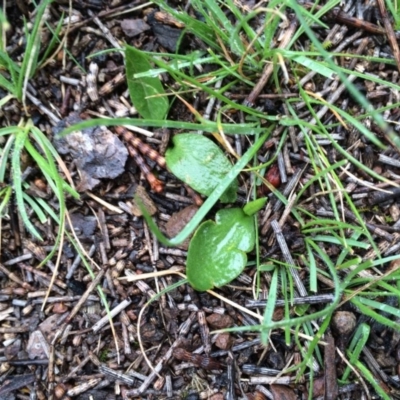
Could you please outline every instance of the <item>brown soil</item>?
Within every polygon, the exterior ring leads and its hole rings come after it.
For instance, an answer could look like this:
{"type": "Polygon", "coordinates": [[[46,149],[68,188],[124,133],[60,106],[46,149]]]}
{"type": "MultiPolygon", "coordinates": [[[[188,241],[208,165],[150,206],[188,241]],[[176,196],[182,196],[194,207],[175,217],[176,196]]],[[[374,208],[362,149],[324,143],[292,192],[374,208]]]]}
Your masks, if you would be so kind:
{"type": "MultiPolygon", "coordinates": [[[[336,399],[359,399],[362,395],[375,396],[372,387],[354,374],[350,384],[339,385],[337,380],[346,366],[337,349],[344,353],[357,325],[370,322],[372,334],[362,358],[382,387],[393,399],[399,391],[399,332],[372,322],[347,303],[337,310],[323,339],[312,380],[308,371],[296,381],[296,372],[280,374],[285,368],[299,362],[308,342],[303,337],[287,345],[283,330],[273,330],[268,347],[263,346],[257,331],[212,333],[223,328],[259,325],[265,302],[255,306],[253,294],[256,271],[251,267],[231,284],[217,290],[220,295],[245,309],[241,310],[209,293],[198,293],[187,284],[177,287],[144,308],[147,301],[156,293],[181,279],[173,274],[131,282],[118,278],[185,266],[187,243],[180,248],[167,248],[159,244],[145,223],[133,201],[134,194],[139,193],[161,228],[172,236],[179,232],[196,209],[200,198],[184,186],[160,164],[170,137],[180,131],[148,128],[152,136],[125,133],[117,128],[89,130],[60,139],[53,138],[63,128],[79,121],[102,116],[137,116],[131,108],[126,82],[123,56],[117,51],[89,56],[114,47],[108,38],[148,51],[175,52],[182,28],[154,6],[138,1],[77,0],[71,3],[75,22],[62,27],[61,38],[65,38],[65,47],[54,48],[48,63],[30,81],[29,93],[39,101],[28,100],[28,111],[35,125],[50,138],[59,152],[74,185],[81,195],[79,200],[68,198],[68,229],[72,228],[90,262],[85,266],[68,239],[64,240],[60,261],[55,256],[44,265],[40,264],[53,247],[59,227],[51,220],[42,226],[32,214],[32,221],[45,239],[42,243],[32,238],[22,225],[14,202],[1,226],[0,305],[1,370],[0,381],[0,399],[166,399],[306,399],[312,392],[312,398],[336,399]],[[101,287],[114,318],[111,326],[96,285],[101,287]]],[[[367,21],[343,11],[329,14],[326,20],[329,30],[316,29],[315,33],[335,51],[348,40],[340,51],[370,56],[379,45],[382,54],[393,54],[385,31],[372,31],[381,27],[382,20],[374,8],[367,21]]],[[[386,222],[388,216],[397,221],[399,216],[398,193],[394,190],[382,199],[357,181],[352,183],[343,175],[344,184],[354,196],[364,197],[365,219],[381,248],[397,245],[399,238],[399,224],[386,222]]],[[[384,154],[350,126],[347,131],[339,123],[334,133],[354,157],[389,179],[397,182],[399,174],[398,156],[387,133],[367,119],[378,137],[389,145],[384,154]],[[381,155],[396,163],[389,167],[381,155]]],[[[280,161],[267,174],[268,181],[283,192],[292,185],[297,193],[312,175],[303,143],[290,128],[280,161]],[[287,180],[278,175],[283,169],[287,180]]],[[[284,260],[272,221],[279,221],[285,210],[267,189],[259,189],[270,196],[269,206],[260,213],[261,257],[284,260]]],[[[268,115],[288,114],[282,100],[298,93],[295,82],[288,80],[285,95],[271,95],[269,83],[259,94],[250,94],[251,88],[233,88],[229,94],[233,100],[248,102],[263,108],[268,115]]],[[[34,7],[21,0],[7,6],[7,19],[12,22],[6,37],[10,56],[17,61],[24,52],[23,14],[33,21],[34,7]]],[[[30,194],[54,206],[51,190],[29,157],[23,163],[30,194]]],[[[303,86],[314,94],[330,88],[330,93],[339,97],[331,102],[358,115],[361,110],[346,91],[331,88],[332,83],[310,78],[303,86]]],[[[303,236],[294,218],[286,215],[282,229],[290,254],[297,260],[305,252],[303,236]]],[[[334,217],[327,201],[312,184],[301,200],[304,208],[317,216],[334,217]]],[[[388,88],[356,81],[376,108],[395,103],[398,95],[388,88]]],[[[21,104],[12,99],[1,111],[2,126],[17,124],[26,115],[21,104]]],[[[365,62],[364,66],[371,73],[393,82],[398,82],[397,66],[365,62]]],[[[316,312],[332,299],[333,283],[322,274],[318,278],[322,289],[318,302],[310,305],[316,312]]],[[[174,101],[168,116],[170,120],[195,122],[194,116],[184,102],[174,101]]],[[[53,27],[68,14],[68,2],[57,1],[49,7],[48,23],[53,27]]],[[[259,155],[261,162],[274,154],[284,127],[278,127],[259,155]]],[[[185,100],[203,116],[209,100],[207,94],[186,95],[185,100]]],[[[206,46],[197,38],[187,35],[180,44],[183,54],[206,46]]],[[[292,104],[302,119],[312,120],[311,112],[298,101],[292,104]]],[[[260,300],[267,298],[271,275],[262,275],[260,300]]],[[[240,195],[244,201],[249,185],[249,174],[241,175],[240,195]]],[[[352,165],[350,171],[362,181],[377,182],[352,165]]],[[[332,161],[342,156],[328,144],[325,153],[332,161]]],[[[249,143],[243,137],[230,142],[244,151],[249,143]]],[[[41,42],[45,50],[52,37],[45,27],[41,42]]],[[[279,303],[274,315],[275,322],[284,318],[284,309],[279,303]]],[[[332,245],[325,249],[331,256],[340,253],[340,246],[332,245]]],[[[328,125],[336,116],[330,112],[319,117],[328,125]]],[[[393,108],[385,118],[397,121],[398,109],[393,108]]],[[[164,86],[173,88],[174,82],[166,75],[162,75],[164,86]]],[[[336,60],[351,69],[352,59],[343,57],[336,60]]],[[[383,300],[398,308],[398,298],[383,300]]],[[[301,281],[308,279],[306,270],[300,270],[301,281]]],[[[365,252],[359,256],[373,259],[377,256],[365,252]]],[[[349,220],[355,219],[350,211],[343,210],[349,220]]],[[[232,115],[235,121],[240,122],[240,116],[232,115]]],[[[253,252],[248,259],[256,260],[253,252]]]]}

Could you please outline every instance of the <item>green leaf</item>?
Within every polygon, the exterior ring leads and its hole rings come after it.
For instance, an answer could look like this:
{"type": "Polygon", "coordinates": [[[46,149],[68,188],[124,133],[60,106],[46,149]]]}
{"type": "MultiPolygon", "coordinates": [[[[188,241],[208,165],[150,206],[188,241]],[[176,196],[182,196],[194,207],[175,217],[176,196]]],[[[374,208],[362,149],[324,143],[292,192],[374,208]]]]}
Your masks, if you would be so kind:
{"type": "MultiPolygon", "coordinates": [[[[174,147],[167,150],[166,155],[166,162],[168,167],[174,175],[198,192],[205,195],[209,196],[222,180],[232,169],[232,165],[217,145],[209,139],[199,134],[180,134],[173,137],[174,147]]],[[[220,199],[223,203],[233,202],[236,201],[238,185],[237,179],[234,179],[229,187],[222,195],[220,199]]]]}
{"type": "Polygon", "coordinates": [[[127,82],[130,95],[133,104],[141,116],[145,119],[150,119],[163,120],[167,113],[169,106],[168,100],[165,94],[164,89],[159,79],[155,77],[146,77],[136,78],[134,74],[146,72],[152,68],[147,56],[141,51],[127,45],[125,46],[127,82]]]}
{"type": "Polygon", "coordinates": [[[263,208],[266,203],[268,199],[269,198],[263,197],[265,198],[260,198],[255,200],[248,203],[244,206],[243,210],[245,214],[250,216],[253,215],[263,208]]]}
{"type": "Polygon", "coordinates": [[[254,219],[244,213],[242,209],[237,208],[220,210],[216,213],[216,222],[209,220],[201,224],[195,233],[189,245],[186,271],[189,282],[196,290],[203,291],[208,290],[215,286],[220,287],[230,282],[238,276],[243,270],[247,262],[247,257],[246,253],[252,250],[255,244],[255,236],[254,219]]]}
{"type": "Polygon", "coordinates": [[[334,71],[322,63],[318,61],[316,61],[310,58],[303,55],[301,55],[293,58],[296,62],[308,68],[312,71],[318,73],[326,78],[330,79],[334,79],[336,75],[334,71]]]}

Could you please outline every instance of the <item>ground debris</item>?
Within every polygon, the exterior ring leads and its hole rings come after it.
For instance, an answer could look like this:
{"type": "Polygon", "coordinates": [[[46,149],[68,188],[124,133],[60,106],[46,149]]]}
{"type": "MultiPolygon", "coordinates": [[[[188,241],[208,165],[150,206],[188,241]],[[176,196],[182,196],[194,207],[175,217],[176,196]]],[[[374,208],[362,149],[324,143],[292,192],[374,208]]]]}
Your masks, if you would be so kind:
{"type": "MultiPolygon", "coordinates": [[[[398,310],[398,260],[389,261],[400,249],[400,163],[395,141],[399,126],[399,76],[378,8],[359,0],[352,0],[324,13],[322,23],[308,26],[329,56],[318,54],[314,41],[299,31],[304,27],[293,7],[271,12],[256,1],[226,2],[194,2],[168,1],[169,13],[153,5],[130,9],[141,2],[78,0],[62,26],[60,36],[64,44],[29,78],[25,108],[15,96],[0,109],[3,128],[29,118],[54,144],[63,157],[57,169],[82,194],[78,200],[66,193],[66,220],[64,240],[57,243],[59,208],[47,175],[24,154],[21,175],[27,202],[27,215],[44,235],[41,243],[23,229],[14,195],[1,221],[0,305],[1,370],[0,400],[28,399],[28,393],[39,399],[71,397],[82,400],[177,399],[280,400],[378,398],[377,385],[395,399],[399,392],[400,348],[398,310]],[[269,200],[258,214],[258,246],[250,253],[245,271],[233,282],[212,292],[199,293],[183,282],[189,239],[179,249],[160,244],[142,216],[134,195],[141,199],[157,226],[170,238],[177,236],[199,210],[203,200],[174,177],[163,156],[172,138],[187,131],[209,137],[236,163],[254,141],[255,132],[238,130],[254,123],[260,131],[272,127],[269,139],[239,175],[238,203],[230,205],[214,204],[205,217],[210,220],[223,207],[242,207],[258,193],[269,200]],[[140,78],[126,75],[123,42],[143,51],[152,69],[138,73],[160,80],[170,104],[166,121],[144,121],[130,101],[127,80],[140,78]],[[132,119],[133,123],[85,129],[60,138],[60,132],[73,124],[99,117],[132,119]],[[373,121],[366,106],[361,106],[328,61],[340,67],[391,129],[373,121]],[[329,315],[288,328],[285,323],[331,307],[335,301],[337,306],[329,315]],[[40,217],[37,204],[51,207],[54,215],[40,217]],[[359,379],[359,362],[370,371],[370,379],[359,379]],[[344,362],[358,349],[358,359],[351,368],[344,362]],[[257,50],[269,32],[270,47],[257,50]],[[64,251],[44,260],[57,245],[64,251]],[[221,35],[213,31],[212,21],[221,26],[221,35]],[[297,372],[304,360],[307,366],[301,377],[297,372]],[[373,139],[381,140],[387,148],[377,146],[373,139]],[[184,23],[175,19],[187,12],[184,23]],[[374,310],[378,321],[365,312],[374,310]],[[360,338],[352,350],[353,337],[360,338]],[[359,269],[369,259],[370,267],[359,269]]],[[[19,67],[25,50],[24,23],[19,7],[7,1],[7,17],[14,25],[7,33],[7,51],[19,67]]],[[[49,3],[46,21],[54,29],[65,11],[63,0],[49,3]]],[[[329,3],[322,0],[318,6],[311,2],[291,2],[316,20],[329,3]]],[[[13,187],[16,175],[0,181],[0,190],[13,187]]],[[[34,2],[28,2],[25,14],[34,21],[34,2]]],[[[43,24],[43,44],[50,44],[51,33],[43,24]]],[[[33,148],[44,157],[40,142],[33,142],[33,148]]],[[[1,87],[0,98],[7,100],[8,89],[1,87]]],[[[12,152],[15,141],[2,146],[12,152]]],[[[12,77],[2,70],[4,80],[12,77]]]]}
{"type": "Polygon", "coordinates": [[[76,131],[64,137],[57,136],[64,129],[68,126],[78,123],[82,121],[77,114],[72,114],[64,119],[53,129],[54,137],[53,141],[57,151],[63,154],[69,154],[75,163],[81,175],[81,181],[78,187],[79,191],[91,190],[100,183],[100,179],[114,179],[123,173],[126,160],[128,156],[128,152],[126,148],[116,135],[107,129],[101,127],[95,128],[88,128],[81,131],[76,131]]]}
{"type": "Polygon", "coordinates": [[[133,37],[137,36],[146,31],[150,29],[150,27],[146,22],[141,19],[125,19],[121,21],[121,27],[125,34],[129,37],[133,37]]]}

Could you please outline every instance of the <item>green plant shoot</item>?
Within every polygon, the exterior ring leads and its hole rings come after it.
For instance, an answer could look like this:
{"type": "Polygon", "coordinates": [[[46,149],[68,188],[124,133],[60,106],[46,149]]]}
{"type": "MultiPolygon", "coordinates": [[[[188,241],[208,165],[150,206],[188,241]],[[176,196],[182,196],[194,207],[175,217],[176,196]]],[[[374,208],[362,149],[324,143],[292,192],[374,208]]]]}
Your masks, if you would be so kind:
{"type": "Polygon", "coordinates": [[[162,84],[157,77],[144,77],[136,78],[135,74],[146,72],[152,68],[147,55],[143,52],[130,46],[126,45],[125,49],[126,61],[126,70],[129,93],[133,104],[141,116],[145,119],[163,120],[167,113],[169,107],[169,103],[164,91],[162,84]]]}

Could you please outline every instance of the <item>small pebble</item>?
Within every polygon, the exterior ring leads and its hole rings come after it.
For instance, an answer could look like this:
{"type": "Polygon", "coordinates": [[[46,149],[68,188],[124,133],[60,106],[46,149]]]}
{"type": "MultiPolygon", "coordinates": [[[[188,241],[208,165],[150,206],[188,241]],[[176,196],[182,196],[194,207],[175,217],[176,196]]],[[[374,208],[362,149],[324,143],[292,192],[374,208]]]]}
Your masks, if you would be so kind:
{"type": "Polygon", "coordinates": [[[355,328],[356,324],[356,317],[352,312],[344,311],[339,311],[334,314],[332,321],[332,326],[333,328],[338,334],[345,335],[352,333],[355,328]]]}

